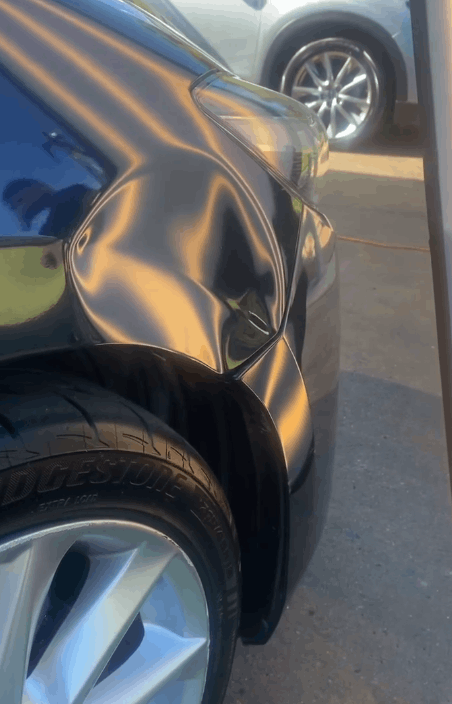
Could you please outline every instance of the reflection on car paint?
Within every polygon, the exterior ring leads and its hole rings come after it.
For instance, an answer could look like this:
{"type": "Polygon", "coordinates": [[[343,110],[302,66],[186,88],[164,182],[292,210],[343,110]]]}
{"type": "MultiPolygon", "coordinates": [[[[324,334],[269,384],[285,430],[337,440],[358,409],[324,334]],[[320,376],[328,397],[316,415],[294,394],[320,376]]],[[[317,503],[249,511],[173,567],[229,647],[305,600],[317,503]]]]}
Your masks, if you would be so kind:
{"type": "Polygon", "coordinates": [[[104,168],[91,151],[72,138],[60,127],[55,132],[56,120],[50,116],[37,104],[31,104],[19,87],[5,76],[2,81],[2,127],[9,140],[0,146],[0,238],[21,236],[64,237],[68,232],[68,222],[73,229],[88,212],[89,206],[105,182],[104,168]]]}
{"type": "Polygon", "coordinates": [[[305,465],[313,437],[313,432],[307,391],[297,362],[285,339],[281,338],[262,359],[246,372],[242,378],[244,382],[258,397],[267,409],[280,436],[288,472],[290,486],[294,484],[305,465]]]}
{"type": "MultiPolygon", "coordinates": [[[[253,402],[235,405],[236,416],[248,415],[249,443],[253,437],[258,477],[239,485],[245,498],[256,484],[272,517],[257,510],[243,520],[263,530],[254,542],[264,604],[250,616],[252,637],[265,640],[275,627],[284,602],[287,569],[288,473],[295,478],[309,458],[313,429],[310,418],[316,394],[302,367],[306,322],[307,290],[323,280],[324,272],[317,260],[326,239],[312,210],[286,192],[272,175],[198,110],[189,92],[193,81],[219,65],[175,34],[121,12],[83,0],[0,2],[0,61],[5,70],[0,79],[9,101],[7,133],[13,136],[4,146],[0,215],[0,346],[3,361],[48,352],[130,346],[131,356],[144,347],[152,355],[171,356],[184,368],[195,367],[193,386],[199,387],[201,378],[220,380],[239,399],[253,396],[253,402]]],[[[325,324],[324,310],[317,301],[317,316],[325,324]]],[[[335,354],[320,343],[321,354],[335,354]]],[[[320,436],[316,448],[323,454],[320,436]]],[[[310,477],[317,477],[310,463],[310,477]]]]}
{"type": "MultiPolygon", "coordinates": [[[[78,303],[90,324],[104,340],[136,341],[184,353],[219,371],[237,366],[253,353],[280,327],[284,305],[285,271],[271,221],[262,203],[242,189],[242,178],[223,146],[227,138],[199,112],[188,93],[195,65],[203,73],[212,66],[195,56],[193,66],[177,62],[180,40],[176,35],[163,36],[151,27],[138,26],[138,32],[156,32],[160,46],[165,40],[176,63],[169,65],[150,52],[140,51],[102,26],[64,9],[62,5],[44,7],[30,0],[36,10],[32,16],[17,6],[7,6],[6,14],[14,28],[1,46],[5,62],[14,68],[16,81],[30,73],[48,110],[59,114],[80,137],[78,151],[82,156],[91,142],[103,148],[99,158],[109,183],[101,185],[92,164],[75,160],[59,125],[45,123],[34,139],[41,160],[55,163],[57,154],[66,170],[68,159],[85,172],[82,183],[73,183],[70,191],[47,184],[38,168],[19,175],[37,182],[10,184],[4,209],[17,231],[17,221],[22,217],[22,234],[53,234],[57,224],[60,237],[75,235],[78,222],[63,205],[69,199],[83,220],[92,194],[98,195],[79,235],[83,246],[72,239],[68,257],[70,284],[78,293],[78,303]],[[38,44],[43,41],[59,56],[60,72],[46,64],[38,44]],[[181,110],[189,122],[194,139],[186,142],[178,126],[181,110]],[[165,123],[153,107],[155,94],[167,103],[169,118],[165,123]],[[122,56],[122,66],[114,73],[108,68],[108,51],[122,56]],[[118,306],[111,306],[110,291],[121,280],[118,306]],[[29,49],[18,56],[11,48],[13,36],[29,49]],[[64,83],[65,62],[71,65],[72,79],[70,88],[64,83]],[[164,85],[180,84],[182,90],[165,92],[164,85]],[[84,50],[74,50],[74,41],[79,41],[84,50]],[[154,172],[153,161],[159,160],[159,173],[154,172]],[[261,318],[265,331],[253,324],[261,318]],[[171,148],[178,157],[177,165],[171,158],[171,148]],[[68,215],[66,224],[59,220],[61,213],[68,215]],[[146,94],[140,91],[144,82],[149,86],[146,94]],[[56,133],[51,143],[45,135],[56,133]]],[[[33,164],[33,155],[27,150],[27,165],[33,164]]],[[[261,171],[261,181],[270,177],[261,171]]],[[[128,29],[121,23],[121,35],[128,29]]],[[[291,238],[297,239],[295,226],[291,238]]]]}

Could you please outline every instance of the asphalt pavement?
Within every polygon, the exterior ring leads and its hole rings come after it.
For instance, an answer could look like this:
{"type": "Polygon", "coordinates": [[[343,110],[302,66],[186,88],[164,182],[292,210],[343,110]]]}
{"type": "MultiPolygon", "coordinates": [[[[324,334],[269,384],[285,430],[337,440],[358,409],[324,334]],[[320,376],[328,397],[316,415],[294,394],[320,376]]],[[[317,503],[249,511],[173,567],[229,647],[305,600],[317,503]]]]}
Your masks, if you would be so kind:
{"type": "Polygon", "coordinates": [[[326,528],[311,564],[271,641],[265,646],[239,647],[225,704],[452,704],[452,514],[444,435],[434,306],[420,146],[415,134],[407,130],[363,149],[360,154],[334,153],[321,204],[337,230],[341,278],[342,337],[339,426],[332,496],[326,528]]]}

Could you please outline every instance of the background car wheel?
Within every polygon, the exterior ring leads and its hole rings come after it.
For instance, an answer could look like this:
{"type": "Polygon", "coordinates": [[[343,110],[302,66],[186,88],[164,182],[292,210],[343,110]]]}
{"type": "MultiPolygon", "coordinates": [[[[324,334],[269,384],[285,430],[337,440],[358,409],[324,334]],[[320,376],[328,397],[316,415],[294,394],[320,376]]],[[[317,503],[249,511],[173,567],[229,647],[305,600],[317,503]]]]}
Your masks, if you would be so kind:
{"type": "Polygon", "coordinates": [[[10,372],[0,391],[0,704],[137,704],[151,701],[155,704],[216,704],[223,699],[233,659],[239,616],[239,564],[238,545],[231,513],[219,484],[204,462],[186,442],[148,412],[111,393],[79,380],[10,372]]]}
{"type": "Polygon", "coordinates": [[[291,59],[284,70],[280,85],[280,90],[303,103],[316,112],[324,124],[331,144],[334,148],[350,148],[369,138],[381,129],[384,121],[387,102],[384,89],[383,73],[364,46],[355,41],[336,37],[321,39],[305,44],[291,59]]]}

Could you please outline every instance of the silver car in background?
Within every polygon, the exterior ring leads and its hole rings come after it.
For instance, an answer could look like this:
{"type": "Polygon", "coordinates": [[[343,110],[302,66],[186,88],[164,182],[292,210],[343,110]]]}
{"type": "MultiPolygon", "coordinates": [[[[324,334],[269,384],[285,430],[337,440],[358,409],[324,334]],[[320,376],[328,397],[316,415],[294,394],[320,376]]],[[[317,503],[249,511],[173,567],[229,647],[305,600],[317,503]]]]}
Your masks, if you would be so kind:
{"type": "MultiPolygon", "coordinates": [[[[405,104],[417,101],[409,3],[402,0],[256,0],[172,0],[173,6],[168,15],[177,13],[179,21],[184,20],[209,43],[231,70],[242,78],[286,93],[315,110],[324,123],[332,146],[346,148],[353,147],[379,132],[384,124],[394,118],[395,111],[405,104]]],[[[135,4],[146,7],[146,0],[134,0],[135,4]]],[[[167,1],[161,3],[171,7],[167,1]]]]}

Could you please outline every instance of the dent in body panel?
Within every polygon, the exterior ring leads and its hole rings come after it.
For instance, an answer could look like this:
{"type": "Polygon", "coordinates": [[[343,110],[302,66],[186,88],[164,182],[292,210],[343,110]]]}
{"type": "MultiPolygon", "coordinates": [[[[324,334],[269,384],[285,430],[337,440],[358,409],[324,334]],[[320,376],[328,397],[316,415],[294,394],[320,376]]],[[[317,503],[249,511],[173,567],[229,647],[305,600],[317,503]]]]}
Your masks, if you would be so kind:
{"type": "Polygon", "coordinates": [[[238,365],[269,340],[279,326],[281,313],[276,305],[283,292],[277,288],[278,272],[262,233],[264,228],[258,214],[227,175],[218,168],[212,168],[200,158],[190,180],[172,190],[171,209],[166,205],[164,189],[174,180],[170,163],[159,175],[147,174],[128,182],[102,202],[84,230],[72,243],[69,256],[69,268],[72,282],[87,318],[107,341],[147,344],[189,356],[220,372],[238,365]]]}
{"type": "MultiPolygon", "coordinates": [[[[193,61],[182,62],[182,43],[159,37],[158,56],[144,46],[143,34],[135,44],[125,27],[105,26],[67,8],[65,3],[19,0],[13,5],[0,0],[0,59],[27,91],[36,91],[48,111],[57,116],[83,144],[93,145],[111,169],[81,222],[75,221],[57,244],[66,256],[65,288],[57,302],[42,315],[23,323],[17,320],[0,328],[1,351],[13,357],[52,348],[74,349],[78,344],[103,348],[103,342],[133,343],[135,351],[141,347],[167,349],[184,364],[189,356],[217,372],[226,372],[248,361],[250,366],[266,344],[271,345],[285,320],[293,260],[297,250],[299,215],[294,207],[289,212],[287,196],[266,171],[197,110],[188,91],[197,69],[202,73],[207,66],[194,52],[193,61]]],[[[249,463],[249,495],[253,499],[260,551],[256,563],[270,599],[261,612],[273,614],[259,637],[266,638],[279,618],[285,593],[288,482],[285,467],[298,469],[309,456],[311,425],[308,398],[296,352],[287,337],[281,338],[243,379],[250,389],[254,386],[246,436],[259,461],[249,463]],[[279,436],[259,416],[267,418],[268,409],[279,436]],[[274,495],[274,504],[261,500],[274,495]],[[276,545],[269,560],[269,546],[276,545]],[[264,450],[272,445],[272,455],[264,450]]],[[[297,319],[291,314],[296,298],[292,295],[288,321],[293,323],[295,337],[303,339],[304,322],[302,300],[306,293],[300,283],[297,319]]],[[[309,274],[308,260],[313,253],[311,240],[306,235],[306,260],[305,275],[309,274]]],[[[244,474],[235,472],[239,496],[244,474]]],[[[303,224],[308,220],[308,209],[303,209],[303,224]]]]}
{"type": "MultiPolygon", "coordinates": [[[[23,0],[14,7],[0,3],[5,42],[1,45],[2,60],[23,84],[39,93],[44,104],[88,144],[94,143],[106,163],[111,164],[108,183],[104,185],[80,230],[75,219],[66,235],[71,242],[67,266],[74,303],[86,320],[85,331],[95,331],[96,340],[148,344],[188,355],[219,371],[238,366],[274,335],[281,322],[287,283],[282,254],[296,245],[296,219],[291,225],[292,241],[280,249],[271,219],[279,209],[270,199],[267,207],[260,203],[246,175],[248,166],[259,171],[258,181],[268,183],[267,192],[272,192],[271,178],[198,111],[191,98],[189,88],[193,75],[171,62],[172,45],[170,41],[167,60],[126,41],[119,34],[62,7],[33,0],[23,0]]],[[[93,343],[93,337],[82,339],[78,342],[93,343]]]]}

